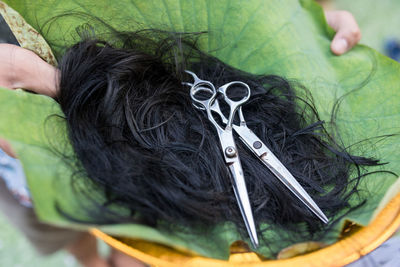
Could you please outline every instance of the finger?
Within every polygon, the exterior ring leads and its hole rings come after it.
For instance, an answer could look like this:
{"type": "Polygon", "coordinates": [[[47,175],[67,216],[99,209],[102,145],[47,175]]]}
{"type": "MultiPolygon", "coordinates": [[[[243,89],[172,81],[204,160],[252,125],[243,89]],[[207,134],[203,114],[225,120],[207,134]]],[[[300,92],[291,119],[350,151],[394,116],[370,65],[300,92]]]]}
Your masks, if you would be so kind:
{"type": "Polygon", "coordinates": [[[16,158],[16,155],[11,146],[6,140],[0,138],[0,149],[2,149],[5,153],[11,157],[16,158]]]}
{"type": "Polygon", "coordinates": [[[110,259],[111,265],[117,267],[117,266],[121,266],[142,267],[146,266],[144,263],[132,257],[113,248],[111,254],[110,259]]]}
{"type": "Polygon", "coordinates": [[[361,38],[361,32],[359,27],[355,19],[352,14],[346,11],[326,11],[325,13],[328,25],[332,27],[336,32],[336,34],[333,39],[331,43],[331,49],[334,54],[339,55],[343,54],[349,50],[359,42],[361,38]]]}

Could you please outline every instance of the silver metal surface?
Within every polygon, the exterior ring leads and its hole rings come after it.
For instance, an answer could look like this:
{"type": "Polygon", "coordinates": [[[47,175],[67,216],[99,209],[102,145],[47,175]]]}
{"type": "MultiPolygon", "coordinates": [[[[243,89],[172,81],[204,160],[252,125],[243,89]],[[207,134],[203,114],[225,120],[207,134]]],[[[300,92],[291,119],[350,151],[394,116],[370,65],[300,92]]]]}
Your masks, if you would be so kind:
{"type": "Polygon", "coordinates": [[[256,248],[258,247],[259,243],[253,216],[246,185],[241,165],[239,158],[238,159],[238,163],[229,165],[229,169],[233,175],[231,175],[233,189],[237,200],[241,200],[238,203],[241,214],[244,219],[245,225],[251,241],[252,245],[256,248]]]}
{"type": "Polygon", "coordinates": [[[256,229],[247,189],[243,172],[233,135],[232,122],[238,107],[241,111],[240,106],[248,100],[250,96],[250,88],[245,84],[241,82],[232,82],[220,87],[217,91],[212,83],[199,79],[193,72],[185,71],[193,76],[194,80],[193,84],[185,83],[187,85],[191,86],[190,93],[191,98],[195,102],[195,106],[201,109],[206,110],[208,119],[213,123],[217,131],[223,155],[228,168],[230,169],[233,190],[242,216],[252,244],[256,249],[259,244],[256,229]],[[216,97],[218,93],[222,94],[225,100],[230,107],[230,113],[228,118],[225,123],[226,124],[225,128],[221,127],[215,120],[213,116],[211,106],[217,101],[216,97]],[[248,92],[243,98],[237,101],[230,99],[226,93],[229,87],[238,83],[243,86],[245,85],[248,92]],[[200,93],[209,94],[208,98],[200,93]]]}
{"type": "Polygon", "coordinates": [[[287,169],[271,151],[263,144],[261,148],[257,149],[252,147],[253,141],[259,139],[251,130],[245,127],[234,127],[235,131],[239,134],[239,137],[242,141],[261,161],[288,189],[322,221],[327,224],[329,220],[326,216],[303,188],[294,177],[287,169]]]}
{"type": "MultiPolygon", "coordinates": [[[[239,138],[248,148],[252,152],[258,157],[261,161],[292,193],[324,223],[328,223],[329,220],[295,178],[279,160],[268,148],[254,133],[251,129],[248,128],[244,119],[244,118],[241,106],[238,111],[240,120],[240,125],[232,124],[232,127],[239,136],[239,138]]],[[[210,109],[220,116],[223,123],[227,123],[229,121],[222,112],[219,105],[218,100],[215,100],[210,109]]]]}
{"type": "Polygon", "coordinates": [[[193,72],[185,71],[193,76],[195,82],[185,84],[191,86],[190,93],[194,106],[207,112],[208,119],[212,122],[217,130],[225,161],[231,173],[232,183],[233,189],[252,244],[255,248],[259,245],[253,216],[240,160],[233,136],[232,129],[238,134],[239,138],[284,185],[306,206],[323,222],[327,223],[329,220],[295,178],[279,160],[255,134],[247,127],[242,110],[242,106],[250,97],[250,89],[247,84],[239,81],[231,82],[219,87],[217,91],[211,82],[199,79],[193,72]],[[238,85],[246,88],[247,92],[238,102],[228,97],[227,92],[234,85],[238,85]],[[217,97],[218,93],[222,95],[225,101],[230,108],[229,116],[227,119],[221,111],[217,97]],[[225,128],[221,127],[214,118],[212,112],[218,114],[225,128]],[[233,120],[237,110],[239,117],[239,125],[233,124],[233,120]],[[199,93],[209,94],[209,98],[203,96],[204,100],[197,96],[199,93]]]}
{"type": "Polygon", "coordinates": [[[237,152],[235,148],[233,147],[228,147],[225,149],[225,153],[227,157],[231,158],[236,156],[237,154],[237,152]]]}

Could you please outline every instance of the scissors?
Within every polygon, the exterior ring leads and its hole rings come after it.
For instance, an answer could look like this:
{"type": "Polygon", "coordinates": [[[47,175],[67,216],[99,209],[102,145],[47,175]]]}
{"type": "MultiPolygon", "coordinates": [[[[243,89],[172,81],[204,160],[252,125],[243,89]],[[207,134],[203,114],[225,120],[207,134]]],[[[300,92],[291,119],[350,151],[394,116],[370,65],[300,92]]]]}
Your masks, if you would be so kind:
{"type": "Polygon", "coordinates": [[[194,106],[199,109],[206,110],[208,118],[213,124],[217,130],[225,161],[231,173],[233,189],[245,224],[252,243],[255,248],[258,246],[258,240],[251,208],[242,168],[233,136],[233,130],[239,135],[239,139],[244,143],[249,150],[253,152],[256,156],[286,187],[323,222],[328,223],[328,219],[318,206],[287,169],[259,138],[247,126],[242,110],[242,106],[250,97],[250,89],[247,84],[240,81],[234,81],[219,87],[217,91],[211,82],[199,79],[196,74],[187,70],[185,72],[191,75],[194,79],[194,83],[183,83],[186,85],[191,86],[190,93],[194,106]],[[240,100],[234,100],[228,97],[227,92],[229,88],[240,86],[246,92],[240,100]],[[222,112],[217,97],[220,93],[230,108],[228,119],[222,112]],[[222,123],[226,125],[224,129],[219,125],[214,118],[212,112],[216,113],[220,116],[222,123]],[[237,111],[239,116],[239,125],[233,124],[233,120],[237,111]]]}

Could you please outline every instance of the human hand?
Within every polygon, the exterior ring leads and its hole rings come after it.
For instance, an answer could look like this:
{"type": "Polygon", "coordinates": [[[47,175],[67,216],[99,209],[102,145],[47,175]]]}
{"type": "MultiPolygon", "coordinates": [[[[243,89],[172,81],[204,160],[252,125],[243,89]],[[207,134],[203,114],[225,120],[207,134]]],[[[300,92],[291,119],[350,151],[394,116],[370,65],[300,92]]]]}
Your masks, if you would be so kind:
{"type": "Polygon", "coordinates": [[[0,86],[11,89],[21,88],[30,90],[36,93],[47,95],[51,97],[56,97],[57,93],[57,89],[56,82],[58,73],[55,68],[43,60],[32,51],[10,44],[0,44],[0,86]]]}
{"type": "Polygon", "coordinates": [[[11,89],[16,89],[15,86],[15,71],[13,62],[14,62],[13,58],[14,58],[16,50],[18,46],[6,44],[0,44],[0,87],[5,87],[11,89]]]}
{"type": "Polygon", "coordinates": [[[361,32],[359,27],[354,17],[350,12],[346,11],[338,11],[335,10],[331,11],[325,11],[325,15],[327,20],[328,25],[332,27],[336,32],[330,46],[331,50],[334,54],[339,55],[344,54],[359,42],[361,38],[361,32]]]}
{"type": "MultiPolygon", "coordinates": [[[[100,256],[98,251],[96,238],[92,234],[86,233],[80,236],[77,240],[66,246],[66,250],[76,258],[82,266],[87,267],[112,267],[105,259],[100,256]]],[[[131,266],[129,265],[123,265],[126,266],[131,266]]]]}
{"type": "Polygon", "coordinates": [[[146,265],[142,262],[124,253],[113,248],[112,248],[110,257],[109,262],[110,262],[112,266],[119,267],[129,266],[132,267],[145,267],[146,265]]]}
{"type": "Polygon", "coordinates": [[[4,139],[0,138],[0,149],[2,149],[5,153],[11,157],[16,158],[16,154],[9,143],[4,139]]]}

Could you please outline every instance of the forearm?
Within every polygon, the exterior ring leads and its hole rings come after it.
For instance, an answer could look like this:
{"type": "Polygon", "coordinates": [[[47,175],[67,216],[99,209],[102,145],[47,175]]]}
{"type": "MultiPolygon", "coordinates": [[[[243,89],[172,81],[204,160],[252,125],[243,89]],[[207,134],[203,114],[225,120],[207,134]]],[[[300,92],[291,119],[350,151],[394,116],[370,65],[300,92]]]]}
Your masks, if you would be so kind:
{"type": "Polygon", "coordinates": [[[29,90],[39,94],[47,95],[54,98],[57,94],[57,77],[58,73],[57,69],[43,60],[33,52],[16,46],[5,44],[0,44],[0,56],[3,60],[3,61],[0,67],[0,75],[2,76],[0,80],[0,85],[12,89],[21,88],[29,90]]]}

